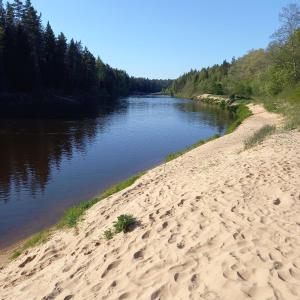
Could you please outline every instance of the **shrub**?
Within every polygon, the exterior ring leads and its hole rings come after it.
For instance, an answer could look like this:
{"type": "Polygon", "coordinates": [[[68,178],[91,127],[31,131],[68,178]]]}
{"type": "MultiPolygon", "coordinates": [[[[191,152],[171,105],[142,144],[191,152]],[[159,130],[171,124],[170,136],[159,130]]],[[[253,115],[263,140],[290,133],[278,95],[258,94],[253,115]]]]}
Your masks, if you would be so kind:
{"type": "Polygon", "coordinates": [[[125,232],[123,233],[125,233],[129,231],[130,227],[136,223],[136,219],[131,215],[120,215],[117,220],[118,221],[114,222],[115,233],[125,232]]]}
{"type": "Polygon", "coordinates": [[[114,235],[114,232],[110,229],[109,229],[105,231],[104,234],[105,239],[108,240],[112,239],[114,235]]]}
{"type": "Polygon", "coordinates": [[[129,231],[132,226],[137,223],[136,219],[131,215],[128,215],[124,214],[126,215],[121,215],[116,219],[118,220],[113,223],[113,229],[107,229],[104,233],[103,235],[106,240],[111,240],[115,234],[117,234],[121,232],[125,233],[129,231]]]}

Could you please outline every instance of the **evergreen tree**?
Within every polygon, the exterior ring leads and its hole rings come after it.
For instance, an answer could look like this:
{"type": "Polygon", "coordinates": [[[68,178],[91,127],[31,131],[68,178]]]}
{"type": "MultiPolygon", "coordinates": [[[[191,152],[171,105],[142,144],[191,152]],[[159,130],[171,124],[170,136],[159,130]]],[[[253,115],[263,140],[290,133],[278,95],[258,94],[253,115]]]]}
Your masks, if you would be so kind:
{"type": "Polygon", "coordinates": [[[66,38],[62,32],[56,37],[48,21],[44,30],[41,21],[41,17],[32,5],[30,0],[26,0],[24,4],[22,0],[12,0],[3,7],[3,1],[0,0],[0,92],[15,93],[25,93],[29,95],[36,93],[59,94],[79,96],[86,95],[114,96],[127,95],[131,90],[151,92],[161,90],[162,82],[139,78],[130,78],[126,72],[115,69],[103,63],[100,58],[95,59],[94,55],[86,47],[82,48],[81,42],[71,40],[69,44],[66,38]]]}
{"type": "Polygon", "coordinates": [[[33,81],[36,88],[41,88],[41,72],[40,67],[41,69],[42,53],[42,34],[43,36],[41,21],[41,16],[37,14],[37,11],[33,7],[30,0],[26,0],[26,2],[24,6],[22,22],[24,27],[24,31],[25,31],[28,37],[28,41],[30,46],[32,63],[31,65],[33,77],[33,81]]]}
{"type": "Polygon", "coordinates": [[[32,63],[30,46],[27,34],[24,30],[23,26],[20,24],[18,24],[16,30],[16,50],[17,54],[15,58],[14,64],[16,68],[15,79],[15,88],[19,91],[31,91],[35,84],[34,79],[34,71],[32,67],[32,63]]]}
{"type": "Polygon", "coordinates": [[[65,88],[67,78],[66,59],[66,54],[68,47],[66,38],[64,34],[60,33],[57,38],[56,43],[56,50],[54,58],[55,58],[55,64],[54,62],[55,70],[55,79],[56,77],[55,83],[55,87],[60,90],[64,90],[65,88]]]}
{"type": "Polygon", "coordinates": [[[53,87],[55,83],[55,66],[56,44],[56,39],[53,31],[49,23],[50,22],[48,22],[45,30],[43,39],[44,41],[43,53],[42,74],[45,86],[49,88],[53,87]]]}
{"type": "Polygon", "coordinates": [[[14,13],[16,21],[19,22],[20,22],[23,16],[23,11],[24,7],[22,2],[19,0],[14,0],[13,5],[12,3],[13,10],[14,8],[14,13]]]}

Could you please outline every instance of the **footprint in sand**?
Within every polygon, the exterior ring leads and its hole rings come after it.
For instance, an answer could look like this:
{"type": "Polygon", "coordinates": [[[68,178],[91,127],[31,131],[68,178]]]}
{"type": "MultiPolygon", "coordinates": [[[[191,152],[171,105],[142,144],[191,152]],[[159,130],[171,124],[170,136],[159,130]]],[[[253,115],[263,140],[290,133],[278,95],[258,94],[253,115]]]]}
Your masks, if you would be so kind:
{"type": "Polygon", "coordinates": [[[144,233],[143,234],[141,237],[142,239],[146,239],[149,238],[150,234],[150,230],[149,230],[144,233]]]}
{"type": "Polygon", "coordinates": [[[136,259],[142,259],[144,256],[144,249],[142,249],[138,251],[133,254],[133,258],[136,259]]]}
{"type": "Polygon", "coordinates": [[[120,263],[120,261],[115,261],[110,264],[108,266],[102,275],[101,278],[103,278],[113,269],[117,267],[120,263]]]}

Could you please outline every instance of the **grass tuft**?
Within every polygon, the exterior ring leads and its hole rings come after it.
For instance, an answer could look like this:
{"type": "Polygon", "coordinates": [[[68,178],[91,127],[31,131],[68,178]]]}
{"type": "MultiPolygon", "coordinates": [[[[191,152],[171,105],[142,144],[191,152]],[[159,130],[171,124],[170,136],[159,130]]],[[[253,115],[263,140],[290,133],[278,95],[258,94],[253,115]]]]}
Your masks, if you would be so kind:
{"type": "Polygon", "coordinates": [[[104,234],[104,238],[107,240],[111,240],[113,238],[114,234],[113,230],[111,229],[109,229],[105,231],[104,234]]]}
{"type": "Polygon", "coordinates": [[[249,138],[245,141],[245,149],[248,149],[255,146],[259,144],[268,136],[274,133],[276,129],[276,126],[266,125],[256,132],[249,138]]]}

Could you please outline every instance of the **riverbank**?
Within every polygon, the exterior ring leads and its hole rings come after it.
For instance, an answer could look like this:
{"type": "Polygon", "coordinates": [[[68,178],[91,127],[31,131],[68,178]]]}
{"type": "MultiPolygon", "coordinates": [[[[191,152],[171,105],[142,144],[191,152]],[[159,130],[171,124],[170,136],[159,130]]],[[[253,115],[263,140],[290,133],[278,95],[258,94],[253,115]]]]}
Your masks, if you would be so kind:
{"type": "Polygon", "coordinates": [[[189,299],[244,299],[248,297],[255,299],[300,299],[300,240],[299,167],[300,132],[296,131],[276,133],[257,146],[244,150],[244,142],[264,125],[279,125],[281,121],[278,115],[269,113],[259,106],[251,106],[253,114],[233,133],[212,141],[148,172],[127,189],[111,196],[92,207],[77,228],[56,232],[50,240],[22,255],[0,271],[0,299],[31,299],[35,298],[80,299],[136,299],[189,299]],[[117,235],[108,241],[103,238],[104,233],[121,214],[132,214],[140,223],[131,233],[117,235]]]}

